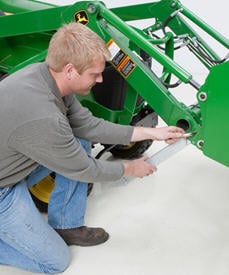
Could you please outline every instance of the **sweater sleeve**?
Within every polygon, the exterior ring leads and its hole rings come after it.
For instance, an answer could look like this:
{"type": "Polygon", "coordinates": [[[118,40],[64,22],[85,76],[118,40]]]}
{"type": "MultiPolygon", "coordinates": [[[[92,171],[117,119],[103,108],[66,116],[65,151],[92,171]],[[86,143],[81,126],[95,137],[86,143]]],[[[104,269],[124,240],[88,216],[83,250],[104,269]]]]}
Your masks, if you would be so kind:
{"type": "Polygon", "coordinates": [[[124,166],[119,162],[111,162],[102,160],[98,160],[86,154],[79,141],[75,138],[71,128],[67,120],[60,118],[46,118],[28,122],[18,127],[11,135],[9,139],[9,147],[17,152],[18,158],[26,156],[29,159],[31,159],[40,164],[56,172],[74,180],[79,180],[85,182],[96,182],[111,181],[120,179],[124,172],[124,166]]]}
{"type": "Polygon", "coordinates": [[[67,115],[72,129],[75,136],[85,138],[93,142],[97,143],[97,142],[105,144],[121,144],[125,145],[129,144],[133,133],[133,126],[127,126],[121,125],[107,121],[103,119],[98,118],[94,117],[88,109],[82,106],[80,102],[73,96],[69,96],[67,103],[68,107],[68,111],[67,115]]]}

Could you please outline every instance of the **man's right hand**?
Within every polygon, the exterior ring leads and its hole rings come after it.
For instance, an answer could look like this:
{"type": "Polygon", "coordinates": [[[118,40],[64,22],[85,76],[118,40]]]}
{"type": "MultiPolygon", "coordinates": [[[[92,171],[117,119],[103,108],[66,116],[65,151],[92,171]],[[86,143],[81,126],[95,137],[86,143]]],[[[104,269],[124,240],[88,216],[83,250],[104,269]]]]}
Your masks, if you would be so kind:
{"type": "Polygon", "coordinates": [[[124,176],[132,176],[142,178],[146,176],[148,176],[155,172],[157,169],[156,167],[146,162],[147,157],[144,157],[123,163],[124,167],[124,176]]]}

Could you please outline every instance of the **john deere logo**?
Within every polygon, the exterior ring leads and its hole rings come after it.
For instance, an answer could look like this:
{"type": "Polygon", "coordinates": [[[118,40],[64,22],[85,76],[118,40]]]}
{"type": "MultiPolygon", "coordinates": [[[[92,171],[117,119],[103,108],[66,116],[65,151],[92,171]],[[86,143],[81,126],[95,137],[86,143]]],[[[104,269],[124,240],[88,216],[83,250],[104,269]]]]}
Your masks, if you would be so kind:
{"type": "Polygon", "coordinates": [[[82,24],[87,25],[89,21],[88,16],[86,12],[87,11],[82,11],[84,10],[77,12],[75,15],[75,20],[77,23],[81,23],[82,24]]]}

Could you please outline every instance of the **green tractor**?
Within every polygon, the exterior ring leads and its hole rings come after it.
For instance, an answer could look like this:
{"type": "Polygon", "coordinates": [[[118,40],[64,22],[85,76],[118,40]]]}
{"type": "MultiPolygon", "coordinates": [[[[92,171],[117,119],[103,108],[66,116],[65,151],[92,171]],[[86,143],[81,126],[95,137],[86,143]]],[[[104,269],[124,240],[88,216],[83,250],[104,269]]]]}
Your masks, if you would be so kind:
{"type": "MultiPolygon", "coordinates": [[[[71,5],[61,6],[29,0],[22,0],[14,1],[0,0],[0,43],[1,47],[0,58],[0,80],[31,63],[44,61],[51,36],[62,24],[74,21],[86,25],[97,33],[105,42],[111,53],[112,58],[104,70],[104,82],[95,86],[88,96],[78,97],[82,104],[91,110],[94,115],[119,124],[128,125],[140,125],[152,127],[157,127],[158,116],[168,124],[180,126],[188,132],[196,133],[189,138],[192,144],[197,147],[207,156],[229,167],[229,159],[227,155],[227,146],[229,138],[229,126],[220,127],[219,121],[223,121],[228,115],[227,103],[229,98],[229,85],[227,79],[229,72],[228,54],[222,58],[202,37],[198,31],[205,33],[217,43],[227,50],[229,46],[229,41],[188,9],[179,0],[162,0],[155,2],[126,6],[108,9],[102,1],[81,1],[71,5]],[[190,52],[195,59],[203,65],[208,72],[206,79],[202,85],[195,80],[192,74],[177,63],[175,58],[180,49],[190,52]],[[181,85],[188,85],[194,90],[196,97],[196,103],[188,106],[175,97],[172,91],[181,85]],[[141,22],[142,29],[131,22],[141,22]]],[[[153,141],[134,142],[125,147],[118,144],[104,145],[102,151],[98,153],[97,158],[108,151],[116,157],[129,159],[139,157],[148,149],[152,142],[153,141]]],[[[35,201],[40,205],[48,206],[49,195],[53,188],[55,175],[53,173],[30,189],[35,201]]],[[[93,184],[89,184],[89,194],[93,184]]]]}

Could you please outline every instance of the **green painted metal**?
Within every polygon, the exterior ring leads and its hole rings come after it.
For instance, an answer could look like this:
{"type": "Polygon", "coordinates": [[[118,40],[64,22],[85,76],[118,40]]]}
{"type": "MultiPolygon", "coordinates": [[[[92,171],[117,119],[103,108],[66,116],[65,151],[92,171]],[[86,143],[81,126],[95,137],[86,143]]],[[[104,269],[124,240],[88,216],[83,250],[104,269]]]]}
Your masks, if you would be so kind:
{"type": "Polygon", "coordinates": [[[55,7],[55,5],[48,3],[32,0],[34,1],[22,0],[13,1],[11,0],[1,0],[0,3],[1,10],[2,10],[9,13],[13,13],[29,12],[35,10],[40,10],[44,9],[51,8],[55,7]]]}
{"type": "MultiPolygon", "coordinates": [[[[18,13],[7,16],[1,16],[0,21],[2,27],[0,33],[0,37],[11,37],[19,35],[34,34],[42,32],[52,31],[61,26],[64,21],[61,12],[63,11],[63,7],[56,7],[40,10],[35,11],[18,13]]],[[[72,17],[71,20],[72,22],[72,17]]]]}
{"type": "Polygon", "coordinates": [[[228,116],[227,105],[229,101],[227,77],[229,72],[229,66],[226,59],[221,60],[218,54],[198,33],[195,29],[188,24],[186,18],[224,47],[229,50],[229,40],[223,36],[189,10],[178,0],[162,0],[156,2],[125,6],[109,9],[101,1],[83,1],[77,2],[72,5],[60,6],[29,0],[12,1],[0,0],[0,9],[14,14],[7,16],[0,16],[0,72],[10,74],[29,64],[44,60],[50,38],[55,31],[64,23],[74,21],[76,13],[80,11],[86,11],[89,20],[88,26],[98,34],[106,43],[110,43],[122,52],[125,57],[123,63],[116,64],[113,59],[111,62],[115,69],[120,73],[127,83],[126,97],[123,107],[118,110],[113,110],[98,103],[92,93],[86,97],[78,97],[83,105],[87,106],[96,116],[121,124],[130,124],[132,119],[146,103],[168,124],[181,126],[188,131],[197,133],[189,139],[209,157],[229,166],[229,159],[227,159],[229,128],[226,124],[222,131],[220,123],[228,116]],[[192,74],[174,60],[177,38],[187,45],[194,55],[209,71],[209,75],[202,87],[194,80],[192,74]],[[194,106],[187,106],[183,103],[178,101],[173,95],[171,81],[172,76],[176,77],[179,83],[190,85],[196,92],[198,103],[194,106]],[[141,56],[142,51],[162,66],[162,71],[158,73],[148,66],[141,56]],[[132,26],[131,21],[136,20],[144,20],[149,18],[152,23],[143,29],[132,26]],[[142,103],[137,105],[139,94],[143,100],[142,103]],[[158,37],[153,35],[159,32],[163,33],[158,37]],[[206,94],[206,99],[202,99],[206,94]]]}
{"type": "Polygon", "coordinates": [[[201,149],[203,150],[204,154],[213,159],[228,166],[229,166],[228,150],[229,132],[228,122],[229,102],[229,84],[228,80],[229,72],[229,61],[224,63],[213,67],[206,80],[204,85],[201,88],[197,96],[201,110],[202,124],[201,130],[195,137],[196,142],[201,149]]]}
{"type": "Polygon", "coordinates": [[[104,19],[113,26],[115,26],[116,29],[127,37],[132,41],[140,48],[147,52],[148,53],[156,60],[161,64],[165,66],[179,78],[183,81],[187,83],[190,79],[191,78],[191,74],[189,73],[184,69],[179,66],[179,65],[164,54],[157,48],[154,46],[146,39],[141,35],[133,28],[132,28],[123,22],[118,16],[113,13],[100,3],[97,3],[93,5],[99,10],[99,12],[104,19]]]}

